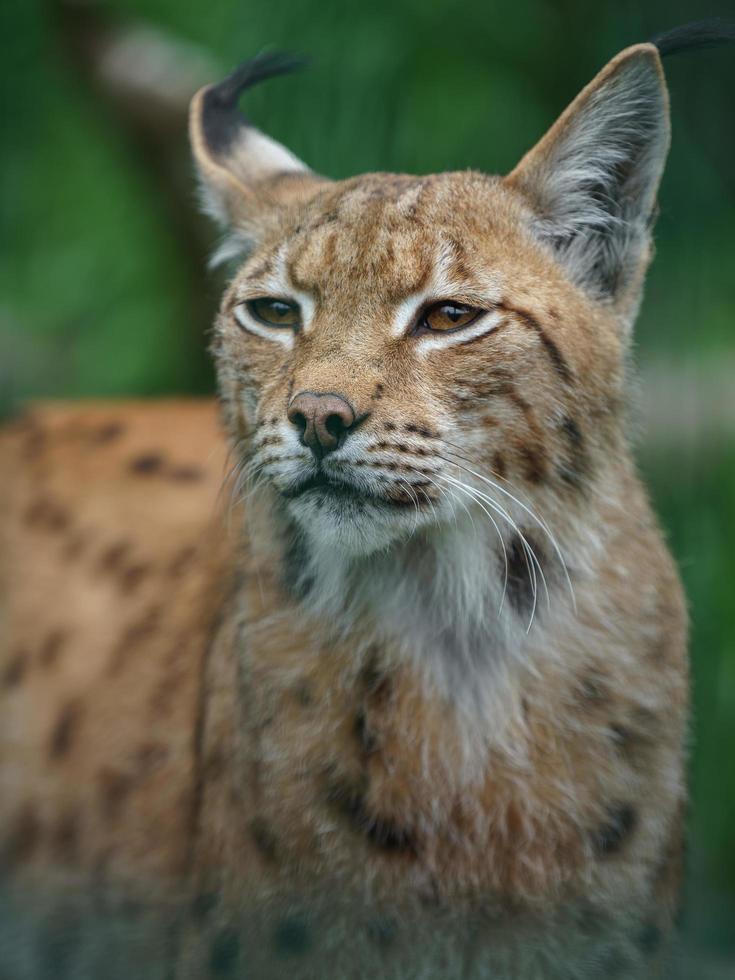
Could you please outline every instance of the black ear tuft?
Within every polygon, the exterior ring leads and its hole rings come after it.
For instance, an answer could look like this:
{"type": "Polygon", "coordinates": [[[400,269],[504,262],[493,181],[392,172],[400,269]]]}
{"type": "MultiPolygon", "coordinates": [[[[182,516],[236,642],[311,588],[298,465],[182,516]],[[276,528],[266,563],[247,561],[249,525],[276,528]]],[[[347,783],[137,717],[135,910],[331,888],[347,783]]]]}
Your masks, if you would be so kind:
{"type": "Polygon", "coordinates": [[[651,42],[657,47],[662,57],[690,50],[713,47],[735,42],[735,23],[719,18],[712,18],[689,23],[661,33],[651,38],[651,42]]]}
{"type": "Polygon", "coordinates": [[[210,150],[216,154],[226,150],[241,127],[248,124],[247,118],[239,112],[237,105],[241,94],[246,90],[263,81],[275,76],[292,72],[306,66],[308,59],[285,52],[265,52],[242,64],[221,82],[207,89],[204,98],[202,121],[203,136],[210,150]]]}

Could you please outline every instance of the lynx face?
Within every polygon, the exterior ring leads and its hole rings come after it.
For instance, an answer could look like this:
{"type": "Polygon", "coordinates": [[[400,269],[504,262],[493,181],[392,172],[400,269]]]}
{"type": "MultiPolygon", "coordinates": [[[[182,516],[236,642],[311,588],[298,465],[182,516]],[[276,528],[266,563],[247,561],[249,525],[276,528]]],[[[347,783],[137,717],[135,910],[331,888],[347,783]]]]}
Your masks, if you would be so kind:
{"type": "Polygon", "coordinates": [[[504,536],[514,524],[507,510],[523,500],[547,500],[574,511],[601,460],[613,453],[620,431],[621,376],[627,331],[636,309],[647,256],[650,218],[668,140],[665,91],[655,47],[641,44],[620,54],[579,97],[536,148],[504,179],[466,172],[420,177],[374,173],[337,184],[315,176],[283,148],[247,125],[235,108],[243,87],[290,66],[272,58],[249,63],[219,86],[203,90],[192,104],[192,139],[211,211],[235,231],[224,251],[247,256],[222,301],[214,345],[229,426],[243,460],[243,476],[271,489],[277,506],[313,540],[352,554],[369,554],[422,528],[445,526],[479,507],[504,536]]]}

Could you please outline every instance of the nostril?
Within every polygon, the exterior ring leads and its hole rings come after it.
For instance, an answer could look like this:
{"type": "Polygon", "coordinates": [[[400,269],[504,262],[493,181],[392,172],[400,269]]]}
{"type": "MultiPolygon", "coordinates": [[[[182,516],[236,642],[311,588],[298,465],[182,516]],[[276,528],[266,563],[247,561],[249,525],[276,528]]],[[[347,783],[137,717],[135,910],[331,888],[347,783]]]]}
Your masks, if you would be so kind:
{"type": "Polygon", "coordinates": [[[299,431],[300,435],[304,435],[307,425],[307,420],[305,414],[299,411],[294,411],[289,413],[288,417],[291,422],[299,431]]]}
{"type": "Polygon", "coordinates": [[[344,418],[338,414],[330,414],[326,419],[324,423],[325,428],[329,434],[338,439],[343,433],[347,427],[344,418]]]}
{"type": "Polygon", "coordinates": [[[287,417],[298,432],[301,443],[311,449],[315,456],[319,459],[338,448],[355,422],[355,412],[351,405],[341,396],[330,393],[319,394],[312,392],[301,392],[292,399],[287,412],[287,417]]]}

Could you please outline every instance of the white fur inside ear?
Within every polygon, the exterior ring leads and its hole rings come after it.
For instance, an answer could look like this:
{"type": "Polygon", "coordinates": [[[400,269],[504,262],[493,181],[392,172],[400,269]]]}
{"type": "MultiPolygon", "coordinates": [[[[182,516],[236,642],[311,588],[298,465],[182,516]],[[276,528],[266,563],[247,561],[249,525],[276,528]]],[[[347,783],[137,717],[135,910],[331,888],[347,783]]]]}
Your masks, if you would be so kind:
{"type": "Polygon", "coordinates": [[[305,164],[283,145],[267,136],[254,127],[247,126],[243,128],[227,154],[226,164],[238,178],[247,183],[254,182],[282,174],[303,172],[308,170],[305,164]]]}
{"type": "Polygon", "coordinates": [[[209,260],[208,265],[211,270],[233,262],[243,262],[248,256],[256,244],[256,240],[250,235],[242,231],[234,230],[223,238],[218,245],[209,260]]]}
{"type": "Polygon", "coordinates": [[[610,76],[584,93],[563,118],[558,132],[552,131],[520,165],[514,175],[531,192],[538,211],[534,231],[553,248],[577,284],[601,296],[613,296],[624,287],[648,242],[649,226],[669,139],[666,93],[653,58],[644,54],[632,55],[610,76]]]}

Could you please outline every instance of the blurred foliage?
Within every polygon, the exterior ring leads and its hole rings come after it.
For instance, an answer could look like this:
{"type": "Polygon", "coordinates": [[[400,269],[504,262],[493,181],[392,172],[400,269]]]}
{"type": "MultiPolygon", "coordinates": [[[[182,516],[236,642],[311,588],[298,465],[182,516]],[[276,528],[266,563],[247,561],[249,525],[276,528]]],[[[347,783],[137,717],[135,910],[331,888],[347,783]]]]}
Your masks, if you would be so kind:
{"type": "MultiPolygon", "coordinates": [[[[299,79],[279,79],[248,95],[248,115],[320,172],[340,177],[371,169],[421,172],[470,166],[500,173],[509,169],[604,62],[623,46],[705,14],[735,17],[735,0],[713,0],[704,11],[696,0],[512,0],[111,0],[94,4],[76,0],[6,0],[0,12],[3,178],[0,188],[0,411],[29,396],[145,395],[212,390],[204,337],[221,286],[204,272],[204,252],[215,236],[197,219],[182,118],[157,136],[135,124],[135,107],[121,110],[85,70],[68,9],[99,15],[107,28],[140,20],[202,47],[221,73],[265,47],[292,49],[312,55],[313,67],[299,79]]],[[[691,941],[735,952],[735,606],[732,601],[735,576],[735,448],[673,456],[661,452],[643,460],[662,516],[680,560],[692,605],[696,719],[692,735],[692,840],[688,922],[691,941]]],[[[661,193],[658,250],[638,328],[639,353],[718,362],[735,350],[735,119],[735,51],[724,49],[679,55],[666,64],[673,109],[673,147],[661,193]]]]}

